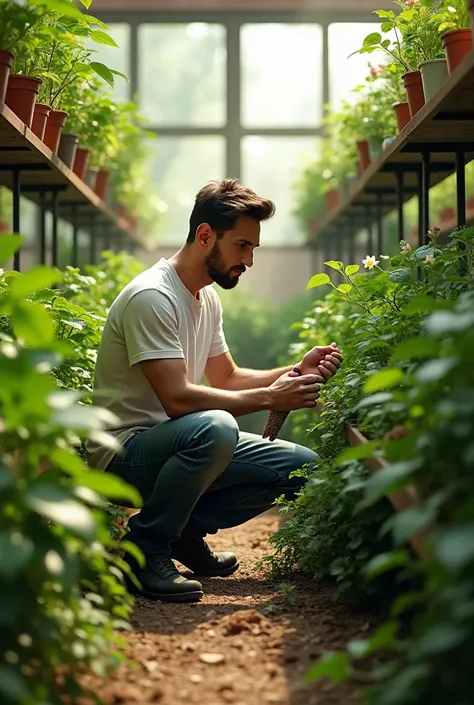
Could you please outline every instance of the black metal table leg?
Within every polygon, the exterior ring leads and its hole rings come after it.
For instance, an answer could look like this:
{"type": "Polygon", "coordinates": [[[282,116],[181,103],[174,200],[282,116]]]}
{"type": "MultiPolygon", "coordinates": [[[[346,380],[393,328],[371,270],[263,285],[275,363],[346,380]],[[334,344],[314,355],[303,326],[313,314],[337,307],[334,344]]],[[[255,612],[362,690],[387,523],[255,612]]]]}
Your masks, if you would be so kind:
{"type": "Polygon", "coordinates": [[[39,195],[40,201],[40,256],[40,264],[44,265],[46,262],[46,193],[42,190],[39,195]]]}
{"type": "Polygon", "coordinates": [[[430,180],[430,152],[425,150],[422,154],[421,190],[421,222],[422,226],[421,231],[419,234],[419,242],[420,246],[427,243],[428,231],[430,227],[429,200],[430,180]]]}
{"type": "Polygon", "coordinates": [[[404,208],[403,197],[404,175],[403,171],[401,170],[396,172],[397,187],[396,191],[397,199],[397,232],[398,242],[397,244],[404,240],[404,208]]]}
{"type": "MultiPolygon", "coordinates": [[[[13,232],[20,235],[20,205],[21,187],[20,170],[13,170],[12,174],[13,196],[13,232]]],[[[15,271],[20,271],[20,249],[14,255],[14,262],[13,266],[15,271]]]]}
{"type": "Polygon", "coordinates": [[[52,252],[51,257],[52,267],[58,267],[58,215],[59,193],[56,189],[52,193],[52,252]]]}
{"type": "Polygon", "coordinates": [[[456,170],[456,190],[457,212],[457,223],[458,227],[466,226],[466,197],[465,174],[465,156],[463,152],[456,152],[455,158],[456,170]]]}
{"type": "Polygon", "coordinates": [[[76,268],[79,258],[79,228],[77,222],[77,205],[74,203],[71,209],[72,216],[71,221],[72,219],[72,266],[76,268]]]}
{"type": "Polygon", "coordinates": [[[377,226],[377,248],[378,250],[377,255],[383,254],[383,246],[384,248],[383,239],[383,224],[382,201],[382,194],[377,192],[376,220],[377,226]]]}

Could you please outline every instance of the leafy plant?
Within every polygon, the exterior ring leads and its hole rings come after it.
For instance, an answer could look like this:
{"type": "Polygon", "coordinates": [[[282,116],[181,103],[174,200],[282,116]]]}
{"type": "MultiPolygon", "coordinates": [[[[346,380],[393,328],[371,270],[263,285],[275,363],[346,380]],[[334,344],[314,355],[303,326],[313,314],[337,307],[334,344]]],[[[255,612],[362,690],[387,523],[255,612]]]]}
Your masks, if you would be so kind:
{"type": "Polygon", "coordinates": [[[467,3],[462,0],[444,0],[439,10],[433,17],[431,21],[437,29],[440,34],[457,29],[469,28],[470,24],[470,20],[467,3]]]}

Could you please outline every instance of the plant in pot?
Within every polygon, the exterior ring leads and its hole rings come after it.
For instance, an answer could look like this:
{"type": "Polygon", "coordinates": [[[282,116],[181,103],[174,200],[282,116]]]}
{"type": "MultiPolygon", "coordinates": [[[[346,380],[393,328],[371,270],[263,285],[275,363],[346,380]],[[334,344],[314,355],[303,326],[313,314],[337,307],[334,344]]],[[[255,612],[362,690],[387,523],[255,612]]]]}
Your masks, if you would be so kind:
{"type": "Polygon", "coordinates": [[[28,5],[20,5],[10,0],[0,0],[0,102],[5,102],[12,111],[26,124],[30,127],[32,121],[34,106],[41,82],[35,75],[16,75],[17,63],[29,42],[33,41],[34,34],[42,24],[49,13],[45,8],[32,7],[28,5]]]}
{"type": "Polygon", "coordinates": [[[473,49],[473,39],[470,27],[470,21],[469,12],[466,0],[444,0],[442,4],[439,12],[432,17],[431,23],[437,30],[441,37],[442,44],[446,54],[449,73],[452,73],[463,60],[473,49]]]}
{"type": "Polygon", "coordinates": [[[378,10],[374,12],[382,21],[379,32],[373,32],[366,36],[362,46],[356,53],[370,53],[381,50],[387,54],[391,61],[401,66],[404,71],[402,78],[407,94],[411,117],[417,113],[424,104],[425,100],[421,73],[418,67],[425,61],[443,58],[442,46],[435,26],[431,20],[441,5],[441,0],[408,0],[404,3],[400,0],[393,0],[400,10],[398,14],[391,10],[378,10]],[[392,34],[393,39],[382,36],[392,34]]]}

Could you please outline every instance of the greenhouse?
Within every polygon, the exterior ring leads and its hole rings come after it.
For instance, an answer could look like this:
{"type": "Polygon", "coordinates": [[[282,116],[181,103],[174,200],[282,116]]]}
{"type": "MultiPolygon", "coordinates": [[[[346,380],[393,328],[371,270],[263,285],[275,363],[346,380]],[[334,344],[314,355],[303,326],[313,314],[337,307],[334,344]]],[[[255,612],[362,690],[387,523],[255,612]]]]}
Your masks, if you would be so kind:
{"type": "Polygon", "coordinates": [[[226,705],[473,705],[474,560],[474,0],[6,0],[0,0],[0,704],[4,705],[226,705]]]}

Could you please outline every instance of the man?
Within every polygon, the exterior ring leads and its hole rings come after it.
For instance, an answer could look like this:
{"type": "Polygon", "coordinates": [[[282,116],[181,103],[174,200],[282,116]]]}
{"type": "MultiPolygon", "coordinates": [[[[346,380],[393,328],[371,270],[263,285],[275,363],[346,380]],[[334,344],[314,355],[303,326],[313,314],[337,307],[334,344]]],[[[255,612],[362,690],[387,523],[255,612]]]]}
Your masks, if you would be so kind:
{"type": "Polygon", "coordinates": [[[173,602],[197,601],[203,596],[202,583],[179,574],[172,559],[177,559],[197,576],[229,576],[240,566],[234,553],[214,553],[203,539],[207,534],[243,523],[268,509],[280,494],[292,499],[304,483],[301,478],[289,478],[291,472],[317,460],[314,451],[282,440],[273,442],[240,431],[235,417],[261,410],[291,410],[315,407],[321,383],[335,373],[342,359],[337,348],[320,348],[321,362],[318,375],[296,375],[290,367],[267,371],[248,370],[237,367],[228,349],[223,332],[221,303],[211,283],[229,289],[235,287],[247,267],[252,267],[255,248],[259,247],[260,223],[274,215],[274,203],[260,197],[233,178],[210,183],[197,194],[186,244],[168,260],[162,259],[132,280],[117,297],[109,311],[98,353],[95,376],[95,399],[112,389],[114,396],[101,403],[120,418],[120,426],[109,429],[124,446],[120,454],[89,440],[86,445],[89,464],[120,476],[139,490],[144,502],[140,512],[130,519],[128,539],[141,548],[147,561],[144,569],[128,558],[146,597],[173,602]],[[200,384],[204,375],[210,386],[200,384]]]}

